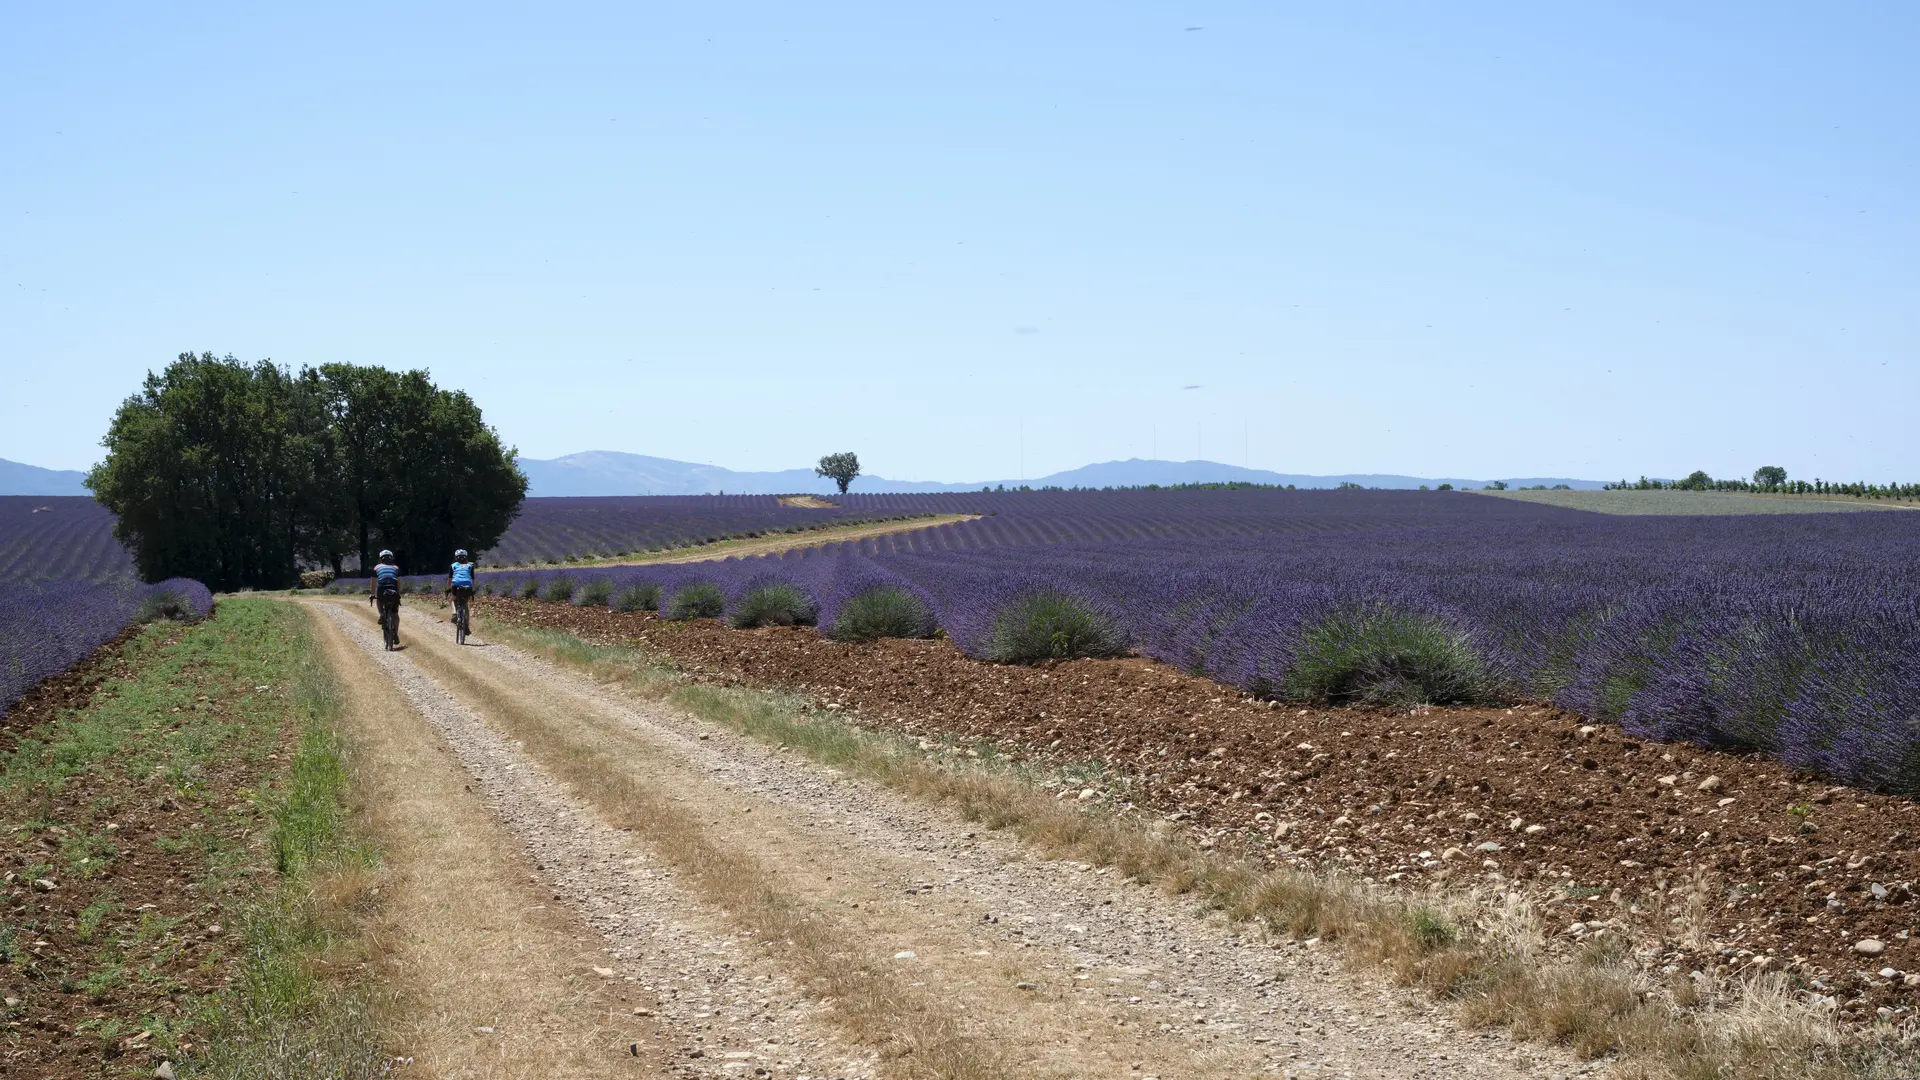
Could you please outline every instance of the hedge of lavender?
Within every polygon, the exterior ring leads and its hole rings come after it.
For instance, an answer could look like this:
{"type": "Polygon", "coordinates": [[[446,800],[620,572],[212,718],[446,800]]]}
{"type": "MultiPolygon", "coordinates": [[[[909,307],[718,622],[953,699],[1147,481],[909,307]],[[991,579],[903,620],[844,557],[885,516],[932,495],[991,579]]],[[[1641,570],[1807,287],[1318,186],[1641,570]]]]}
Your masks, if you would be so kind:
{"type": "Polygon", "coordinates": [[[204,618],[212,609],[212,596],[203,584],[189,579],[174,579],[143,586],[125,578],[102,584],[76,580],[0,581],[0,715],[42,680],[67,669],[116,636],[131,623],[141,617],[204,618]]]}
{"type": "MultiPolygon", "coordinates": [[[[1355,608],[1373,607],[1421,616],[1468,640],[1504,691],[1619,723],[1637,735],[1775,755],[1793,765],[1861,784],[1920,794],[1920,517],[1903,514],[1632,518],[1549,510],[1478,497],[1378,493],[1402,506],[1384,509],[1373,493],[1297,493],[1309,499],[1353,501],[1319,503],[1295,523],[1193,538],[1047,543],[1044,522],[1017,522],[994,544],[996,518],[752,559],[566,572],[581,586],[603,577],[612,596],[638,583],[659,586],[664,598],[691,581],[712,581],[735,603],[749,585],[772,576],[794,583],[817,602],[823,632],[847,598],[881,583],[907,589],[929,602],[942,629],[969,655],[986,657],[996,617],[1009,601],[1037,591],[1067,592],[1118,623],[1137,652],[1257,693],[1279,692],[1306,631],[1355,608]]],[[[482,588],[499,594],[549,582],[553,571],[483,573],[482,588]]],[[[1197,516],[1184,527],[1204,534],[1209,522],[1197,516]]]]}

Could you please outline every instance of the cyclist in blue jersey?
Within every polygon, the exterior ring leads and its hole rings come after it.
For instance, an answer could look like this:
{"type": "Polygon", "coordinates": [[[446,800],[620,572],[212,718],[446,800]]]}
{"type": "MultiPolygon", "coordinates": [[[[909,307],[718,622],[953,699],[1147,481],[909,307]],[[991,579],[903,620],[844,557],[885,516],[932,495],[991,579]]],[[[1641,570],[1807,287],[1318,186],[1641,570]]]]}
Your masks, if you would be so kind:
{"type": "Polygon", "coordinates": [[[454,610],[451,620],[456,628],[456,644],[464,644],[469,624],[469,605],[474,592],[474,565],[465,548],[455,552],[447,581],[447,591],[452,594],[454,610]]]}
{"type": "Polygon", "coordinates": [[[394,563],[394,554],[389,550],[382,550],[370,581],[370,601],[376,604],[387,648],[391,650],[398,645],[397,627],[400,592],[399,569],[394,563]]]}

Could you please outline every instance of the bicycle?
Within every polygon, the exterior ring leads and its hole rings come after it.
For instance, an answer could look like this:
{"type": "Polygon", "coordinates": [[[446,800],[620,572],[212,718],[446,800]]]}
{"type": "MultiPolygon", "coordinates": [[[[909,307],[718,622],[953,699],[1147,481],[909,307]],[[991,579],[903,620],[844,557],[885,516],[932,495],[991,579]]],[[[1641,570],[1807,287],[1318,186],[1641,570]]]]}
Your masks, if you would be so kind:
{"type": "Polygon", "coordinates": [[[456,645],[464,645],[469,633],[470,593],[463,594],[462,590],[453,589],[454,624],[456,645]]]}
{"type": "Polygon", "coordinates": [[[379,610],[379,619],[382,631],[384,646],[387,651],[393,651],[399,648],[398,626],[399,618],[399,604],[397,596],[381,596],[376,600],[379,610]]]}

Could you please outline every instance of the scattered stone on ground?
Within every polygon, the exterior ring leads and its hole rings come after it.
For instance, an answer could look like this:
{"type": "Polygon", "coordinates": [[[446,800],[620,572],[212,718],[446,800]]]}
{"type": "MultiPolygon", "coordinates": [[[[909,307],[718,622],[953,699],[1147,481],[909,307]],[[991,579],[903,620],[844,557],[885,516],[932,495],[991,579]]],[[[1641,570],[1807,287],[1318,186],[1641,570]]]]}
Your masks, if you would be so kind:
{"type": "Polygon", "coordinates": [[[1920,802],[1836,786],[1772,760],[1637,739],[1550,706],[1338,708],[1256,700],[1233,688],[1138,658],[1007,667],[970,660],[945,641],[834,642],[805,627],[736,631],[713,620],[673,623],[655,616],[489,596],[484,614],[668,655],[698,679],[802,691],[821,707],[870,728],[920,737],[927,745],[1043,763],[1079,780],[1061,785],[1075,793],[1092,785],[1113,808],[1169,818],[1206,847],[1230,842],[1277,862],[1339,867],[1380,884],[1422,889],[1437,881],[1530,888],[1550,921],[1625,920],[1654,951],[1644,959],[1651,970],[1737,974],[1759,961],[1794,974],[1812,991],[1839,997],[1842,1018],[1870,1021],[1882,1005],[1908,1016],[1920,1008],[1914,987],[1859,971],[1854,943],[1871,937],[1903,970],[1920,968],[1920,802]],[[1542,833],[1507,828],[1515,817],[1542,824],[1542,833]]]}

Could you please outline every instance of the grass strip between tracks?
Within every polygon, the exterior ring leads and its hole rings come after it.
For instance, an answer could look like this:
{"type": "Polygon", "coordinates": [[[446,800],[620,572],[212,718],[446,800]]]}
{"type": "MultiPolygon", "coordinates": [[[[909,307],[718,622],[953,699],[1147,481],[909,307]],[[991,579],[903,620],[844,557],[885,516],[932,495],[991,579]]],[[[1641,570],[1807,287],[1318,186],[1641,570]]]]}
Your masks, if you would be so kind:
{"type": "Polygon", "coordinates": [[[967,820],[1012,833],[1045,854],[1107,866],[1172,893],[1192,896],[1231,920],[1257,923],[1276,935],[1337,940],[1351,958],[1449,1001],[1466,1024],[1509,1029],[1516,1037],[1567,1046],[1583,1058],[1614,1057],[1618,1077],[1683,1080],[1714,1078],[1884,1078],[1920,1076],[1912,1035],[1881,1030],[1847,1040],[1823,1017],[1790,999],[1783,977],[1759,974],[1727,998],[1704,995],[1682,973],[1665,986],[1652,984],[1625,962],[1626,942],[1596,943],[1572,962],[1553,959],[1537,948],[1542,933],[1527,902],[1516,896],[1494,910],[1474,899],[1437,893],[1419,902],[1385,896],[1349,878],[1258,866],[1166,837],[1146,823],[1061,803],[1016,766],[924,748],[920,741],[861,728],[792,694],[698,683],[641,650],[591,644],[567,634],[490,619],[484,630],[495,639],[748,735],[925,801],[948,806],[967,820]]]}

